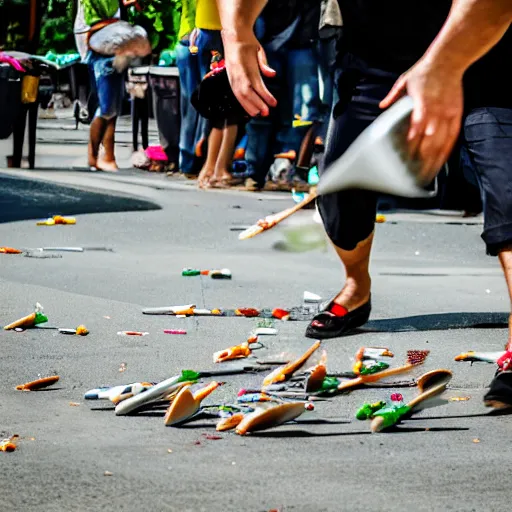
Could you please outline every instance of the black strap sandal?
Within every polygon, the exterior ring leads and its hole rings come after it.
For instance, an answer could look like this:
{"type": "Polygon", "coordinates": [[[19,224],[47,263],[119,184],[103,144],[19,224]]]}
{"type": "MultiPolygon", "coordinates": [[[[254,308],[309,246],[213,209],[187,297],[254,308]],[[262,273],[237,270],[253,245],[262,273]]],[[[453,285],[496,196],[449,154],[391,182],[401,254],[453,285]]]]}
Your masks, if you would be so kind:
{"type": "Polygon", "coordinates": [[[358,308],[350,312],[343,307],[331,301],[326,310],[316,315],[307,328],[305,336],[309,338],[318,339],[326,339],[339,337],[363,325],[368,321],[371,311],[371,296],[368,301],[358,308]]]}

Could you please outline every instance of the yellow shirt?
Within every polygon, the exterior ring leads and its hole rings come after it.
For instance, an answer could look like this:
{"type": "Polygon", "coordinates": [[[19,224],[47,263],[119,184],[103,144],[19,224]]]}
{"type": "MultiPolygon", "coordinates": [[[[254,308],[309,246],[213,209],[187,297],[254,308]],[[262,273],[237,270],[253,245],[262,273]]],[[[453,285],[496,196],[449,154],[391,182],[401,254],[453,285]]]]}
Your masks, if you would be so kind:
{"type": "Polygon", "coordinates": [[[195,24],[197,28],[209,30],[221,30],[222,28],[219,13],[217,7],[216,0],[197,0],[196,5],[196,15],[195,24]]]}

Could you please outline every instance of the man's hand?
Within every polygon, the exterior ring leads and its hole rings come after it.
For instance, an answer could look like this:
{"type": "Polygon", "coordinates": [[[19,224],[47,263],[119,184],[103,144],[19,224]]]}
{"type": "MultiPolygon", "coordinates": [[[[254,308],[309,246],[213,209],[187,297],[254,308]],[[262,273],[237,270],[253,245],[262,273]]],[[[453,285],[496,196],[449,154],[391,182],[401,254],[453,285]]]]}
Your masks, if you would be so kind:
{"type": "Polygon", "coordinates": [[[463,108],[462,74],[452,69],[446,69],[424,58],[399,78],[387,96],[380,104],[380,108],[387,108],[405,94],[411,96],[414,102],[414,108],[411,118],[411,123],[408,135],[408,139],[411,155],[423,161],[420,179],[426,183],[432,181],[448,158],[460,131],[463,108]]]}
{"type": "Polygon", "coordinates": [[[222,34],[224,46],[224,56],[229,79],[233,92],[244,109],[253,117],[258,115],[269,116],[269,107],[275,107],[277,102],[273,95],[269,92],[262,79],[261,74],[268,77],[275,77],[275,71],[268,66],[265,54],[253,32],[249,31],[242,35],[223,29],[222,34]]]}

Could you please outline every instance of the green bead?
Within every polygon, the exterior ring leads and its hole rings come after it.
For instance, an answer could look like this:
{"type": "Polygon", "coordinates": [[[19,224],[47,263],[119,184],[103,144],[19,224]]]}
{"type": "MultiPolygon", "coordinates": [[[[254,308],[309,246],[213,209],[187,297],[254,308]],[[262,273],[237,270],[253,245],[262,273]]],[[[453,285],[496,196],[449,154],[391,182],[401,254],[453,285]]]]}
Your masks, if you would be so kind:
{"type": "Polygon", "coordinates": [[[200,275],[200,270],[188,268],[186,268],[182,270],[182,276],[196,276],[200,275]]]}

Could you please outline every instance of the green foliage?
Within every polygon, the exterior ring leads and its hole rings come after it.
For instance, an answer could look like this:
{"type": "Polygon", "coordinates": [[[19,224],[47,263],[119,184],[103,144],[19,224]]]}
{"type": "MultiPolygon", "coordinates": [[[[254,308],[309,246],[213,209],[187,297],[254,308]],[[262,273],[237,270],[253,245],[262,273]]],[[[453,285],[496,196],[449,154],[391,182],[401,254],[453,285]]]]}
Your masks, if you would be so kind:
{"type": "Polygon", "coordinates": [[[39,54],[45,54],[49,51],[60,54],[76,51],[75,41],[73,31],[73,26],[74,22],[73,15],[73,6],[74,0],[49,0],[47,9],[43,17],[41,26],[39,54]]]}
{"type": "Polygon", "coordinates": [[[182,0],[146,0],[140,3],[143,11],[139,12],[134,8],[129,9],[129,20],[130,22],[144,27],[148,34],[154,54],[158,55],[164,50],[174,48],[177,42],[182,6],[182,0]]]}
{"type": "MultiPolygon", "coordinates": [[[[182,0],[140,0],[142,9],[139,13],[133,6],[128,10],[129,22],[143,26],[148,33],[154,55],[158,55],[164,50],[174,48],[177,42],[182,6],[182,0]]],[[[59,54],[63,54],[76,51],[75,41],[73,32],[74,18],[74,3],[80,0],[47,0],[47,8],[43,10],[44,13],[41,22],[40,43],[38,53],[43,55],[50,51],[59,54]]],[[[25,17],[28,8],[29,0],[0,0],[0,25],[0,33],[4,31],[5,49],[15,49],[24,38],[25,17]]]]}

